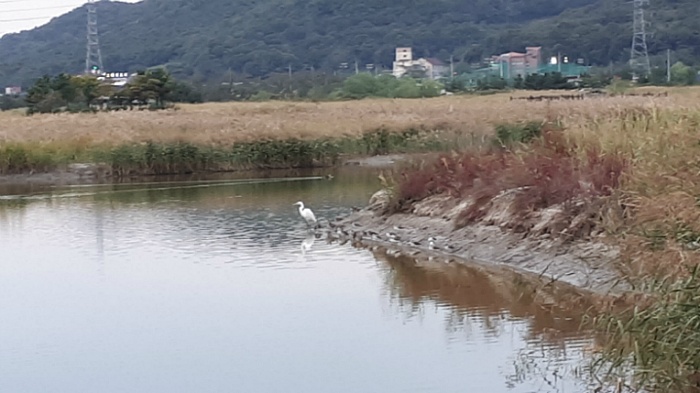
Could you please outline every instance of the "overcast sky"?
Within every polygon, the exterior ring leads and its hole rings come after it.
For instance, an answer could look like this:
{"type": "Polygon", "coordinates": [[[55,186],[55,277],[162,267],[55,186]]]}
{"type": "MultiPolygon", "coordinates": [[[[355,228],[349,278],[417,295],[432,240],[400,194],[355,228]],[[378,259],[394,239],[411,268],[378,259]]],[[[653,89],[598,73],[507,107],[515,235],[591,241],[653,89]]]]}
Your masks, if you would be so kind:
{"type": "MultiPolygon", "coordinates": [[[[83,0],[0,0],[0,36],[7,33],[18,32],[24,30],[28,30],[46,23],[52,18],[61,15],[79,7],[87,1],[83,0]]],[[[121,0],[121,1],[134,3],[141,0],[121,0]]]]}

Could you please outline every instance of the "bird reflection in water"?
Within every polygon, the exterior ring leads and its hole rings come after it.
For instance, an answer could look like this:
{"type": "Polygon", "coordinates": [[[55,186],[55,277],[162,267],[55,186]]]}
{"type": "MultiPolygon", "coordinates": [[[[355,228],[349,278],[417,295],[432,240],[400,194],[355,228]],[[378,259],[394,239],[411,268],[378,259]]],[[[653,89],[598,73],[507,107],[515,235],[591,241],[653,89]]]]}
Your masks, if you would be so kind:
{"type": "Polygon", "coordinates": [[[301,246],[302,255],[305,255],[312,247],[316,239],[316,238],[315,234],[311,233],[306,236],[306,238],[302,241],[301,246]]]}

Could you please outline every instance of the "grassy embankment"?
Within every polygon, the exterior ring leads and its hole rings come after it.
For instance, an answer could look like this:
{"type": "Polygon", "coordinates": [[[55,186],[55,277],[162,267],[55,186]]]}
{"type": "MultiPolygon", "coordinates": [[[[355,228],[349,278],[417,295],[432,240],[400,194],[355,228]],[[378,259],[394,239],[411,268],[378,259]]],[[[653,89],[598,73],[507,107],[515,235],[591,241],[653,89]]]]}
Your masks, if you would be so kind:
{"type": "Polygon", "coordinates": [[[700,89],[676,89],[666,98],[624,100],[606,99],[577,102],[578,110],[562,111],[553,104],[541,127],[503,126],[493,138],[501,142],[486,148],[446,155],[432,163],[417,165],[395,175],[395,209],[406,210],[416,201],[437,194],[448,193],[460,200],[471,201],[454,222],[455,227],[478,222],[495,197],[510,193],[513,197],[511,207],[518,223],[509,229],[535,236],[545,235],[565,239],[596,238],[619,246],[622,254],[616,264],[622,274],[642,293],[644,301],[624,311],[610,312],[595,316],[596,326],[608,335],[602,353],[606,366],[613,365],[613,373],[632,366],[636,373],[633,383],[637,386],[663,391],[684,391],[700,379],[700,276],[696,270],[700,263],[700,89]],[[560,216],[549,225],[537,227],[537,220],[552,219],[546,212],[560,216]]]}
{"type": "Polygon", "coordinates": [[[321,103],[287,103],[283,102],[182,105],[179,110],[159,112],[126,112],[24,116],[18,112],[0,112],[0,174],[53,171],[74,162],[100,162],[108,164],[116,175],[137,174],[156,174],[262,168],[283,168],[333,165],[342,155],[367,155],[393,153],[442,151],[480,145],[489,139],[494,123],[543,119],[549,112],[560,116],[583,115],[591,112],[590,105],[558,102],[547,105],[509,100],[509,95],[494,95],[485,97],[446,97],[423,100],[390,100],[386,99],[321,103]]]}
{"type": "Polygon", "coordinates": [[[479,143],[488,124],[499,119],[503,115],[494,111],[486,115],[482,113],[490,104],[479,99],[458,98],[427,100],[373,100],[327,103],[235,103],[183,105],[178,110],[159,112],[127,112],[22,116],[19,112],[0,112],[0,173],[17,173],[50,171],[75,162],[103,162],[111,166],[115,174],[142,173],[176,173],[196,171],[259,168],[283,168],[333,165],[341,155],[357,155],[436,151],[479,143]]]}

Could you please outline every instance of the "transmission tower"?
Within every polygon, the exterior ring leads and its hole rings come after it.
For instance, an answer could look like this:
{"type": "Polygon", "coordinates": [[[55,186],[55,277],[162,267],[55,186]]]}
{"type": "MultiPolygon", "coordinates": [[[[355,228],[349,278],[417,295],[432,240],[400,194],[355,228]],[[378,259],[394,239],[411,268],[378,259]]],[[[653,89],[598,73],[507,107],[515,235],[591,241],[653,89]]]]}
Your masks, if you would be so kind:
{"type": "Polygon", "coordinates": [[[85,73],[87,74],[91,73],[95,74],[103,71],[103,66],[99,43],[97,20],[97,11],[95,1],[97,0],[88,0],[87,7],[87,50],[85,66],[85,73]]]}
{"type": "Polygon", "coordinates": [[[633,0],[634,9],[633,22],[633,38],[631,51],[630,64],[635,79],[640,74],[649,75],[651,71],[647,45],[647,31],[646,33],[647,22],[645,16],[645,8],[649,5],[649,0],[633,0]]]}

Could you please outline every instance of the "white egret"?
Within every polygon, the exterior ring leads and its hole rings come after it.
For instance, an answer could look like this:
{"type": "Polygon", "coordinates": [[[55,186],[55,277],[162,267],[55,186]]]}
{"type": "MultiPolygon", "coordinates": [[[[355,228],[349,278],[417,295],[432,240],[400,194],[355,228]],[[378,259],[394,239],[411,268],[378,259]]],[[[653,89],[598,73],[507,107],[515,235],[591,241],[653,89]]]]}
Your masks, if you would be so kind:
{"type": "Polygon", "coordinates": [[[305,208],[303,202],[299,201],[293,205],[298,206],[299,213],[301,216],[305,221],[308,227],[314,227],[314,229],[317,225],[317,220],[312,210],[308,208],[305,208]]]}

